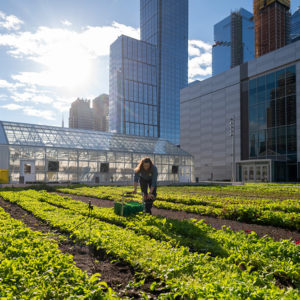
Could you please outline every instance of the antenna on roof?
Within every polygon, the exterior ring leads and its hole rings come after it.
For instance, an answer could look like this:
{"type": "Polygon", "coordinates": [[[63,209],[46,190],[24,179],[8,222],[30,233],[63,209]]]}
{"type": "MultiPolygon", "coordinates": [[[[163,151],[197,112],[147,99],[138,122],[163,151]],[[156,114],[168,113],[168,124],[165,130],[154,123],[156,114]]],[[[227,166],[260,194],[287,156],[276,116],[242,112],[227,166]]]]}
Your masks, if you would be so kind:
{"type": "Polygon", "coordinates": [[[64,128],[64,116],[62,112],[62,128],[64,128]]]}

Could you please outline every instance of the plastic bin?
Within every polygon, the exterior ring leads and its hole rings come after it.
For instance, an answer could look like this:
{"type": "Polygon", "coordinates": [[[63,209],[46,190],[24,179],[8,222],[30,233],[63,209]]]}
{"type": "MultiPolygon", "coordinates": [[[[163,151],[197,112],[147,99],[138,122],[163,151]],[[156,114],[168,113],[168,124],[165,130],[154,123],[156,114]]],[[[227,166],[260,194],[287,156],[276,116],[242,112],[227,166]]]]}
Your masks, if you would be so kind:
{"type": "MultiPolygon", "coordinates": [[[[123,216],[126,217],[139,213],[144,211],[144,205],[140,203],[133,201],[125,203],[124,202],[123,212],[123,216]]],[[[114,205],[114,212],[118,215],[122,216],[122,203],[120,202],[115,202],[114,205]]]]}

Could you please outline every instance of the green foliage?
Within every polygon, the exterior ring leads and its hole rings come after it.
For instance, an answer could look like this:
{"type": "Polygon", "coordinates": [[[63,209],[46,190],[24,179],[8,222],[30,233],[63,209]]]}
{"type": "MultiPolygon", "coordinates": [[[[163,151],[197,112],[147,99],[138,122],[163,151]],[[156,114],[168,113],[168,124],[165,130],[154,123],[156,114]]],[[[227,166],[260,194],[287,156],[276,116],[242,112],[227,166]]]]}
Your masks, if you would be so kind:
{"type": "Polygon", "coordinates": [[[86,218],[88,211],[87,205],[79,201],[40,191],[25,191],[23,192],[0,192],[0,194],[5,200],[18,204],[52,226],[64,231],[79,242],[90,243],[97,249],[103,249],[115,259],[121,259],[131,264],[141,275],[155,278],[152,288],[158,289],[162,288],[171,290],[161,294],[160,298],[169,299],[181,298],[190,299],[299,299],[300,269],[300,258],[299,247],[292,242],[287,240],[276,242],[269,238],[260,238],[254,233],[246,235],[242,232],[234,232],[227,228],[223,230],[216,230],[202,222],[192,220],[181,222],[141,215],[127,219],[113,214],[112,209],[94,208],[91,229],[88,222],[75,229],[76,225],[82,223],[86,218]],[[205,252],[205,244],[210,244],[211,254],[205,252]],[[202,245],[201,240],[205,241],[202,245]]]}
{"type": "MultiPolygon", "coordinates": [[[[296,185],[291,186],[271,185],[249,185],[245,186],[193,187],[159,187],[159,191],[157,199],[154,203],[154,207],[180,211],[184,211],[201,215],[210,216],[239,221],[264,225],[270,225],[293,230],[300,230],[300,187],[296,185]]],[[[60,192],[86,196],[102,199],[120,201],[122,197],[123,192],[133,190],[129,187],[87,187],[81,186],[73,188],[58,188],[60,192]]],[[[129,201],[133,199],[137,202],[141,197],[133,194],[126,198],[129,201]]]]}
{"type": "Polygon", "coordinates": [[[1,207],[0,210],[0,299],[90,299],[117,299],[109,295],[110,291],[108,293],[103,291],[103,287],[106,283],[99,283],[98,275],[94,275],[89,279],[86,273],[84,273],[76,267],[71,256],[63,254],[59,251],[56,242],[45,237],[40,233],[32,231],[21,222],[11,218],[1,207]]]}

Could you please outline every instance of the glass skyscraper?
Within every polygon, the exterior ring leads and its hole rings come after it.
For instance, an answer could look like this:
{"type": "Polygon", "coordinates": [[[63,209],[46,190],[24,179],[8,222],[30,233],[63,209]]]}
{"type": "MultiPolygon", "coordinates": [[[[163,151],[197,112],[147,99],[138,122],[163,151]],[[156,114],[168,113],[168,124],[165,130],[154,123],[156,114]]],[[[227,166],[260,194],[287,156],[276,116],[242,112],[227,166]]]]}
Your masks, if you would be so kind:
{"type": "Polygon", "coordinates": [[[157,80],[157,48],[151,44],[125,36],[121,36],[111,45],[110,52],[110,82],[109,115],[109,128],[111,132],[141,136],[152,137],[158,137],[158,113],[157,80]]]}
{"type": "Polygon", "coordinates": [[[167,139],[175,144],[179,144],[180,136],[180,90],[187,86],[188,80],[188,0],[140,0],[140,12],[141,40],[148,42],[156,46],[158,51],[158,62],[157,66],[158,74],[158,124],[159,136],[167,139]]]}
{"type": "Polygon", "coordinates": [[[294,42],[300,40],[300,6],[299,6],[297,11],[292,15],[291,20],[291,41],[294,42]]]}
{"type": "Polygon", "coordinates": [[[253,14],[242,8],[238,11],[232,12],[231,15],[221,21],[214,26],[214,39],[215,43],[212,52],[213,57],[212,64],[212,69],[213,76],[226,71],[233,67],[237,66],[254,58],[254,29],[253,14]]]}
{"type": "Polygon", "coordinates": [[[296,113],[296,66],[294,65],[288,67],[256,78],[249,81],[249,159],[271,159],[274,163],[273,169],[275,181],[297,181],[297,144],[296,113]]]}

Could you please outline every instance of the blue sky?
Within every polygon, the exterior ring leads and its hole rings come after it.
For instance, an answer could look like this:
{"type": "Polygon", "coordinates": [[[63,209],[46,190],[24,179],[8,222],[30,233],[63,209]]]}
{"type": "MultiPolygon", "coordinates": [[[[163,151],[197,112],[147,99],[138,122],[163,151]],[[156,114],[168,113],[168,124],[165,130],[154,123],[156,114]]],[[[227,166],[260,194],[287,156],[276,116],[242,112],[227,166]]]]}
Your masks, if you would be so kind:
{"type": "MultiPolygon", "coordinates": [[[[124,34],[137,38],[139,37],[139,0],[0,0],[0,120],[14,121],[40,124],[61,125],[62,115],[68,125],[68,112],[71,102],[78,98],[92,99],[102,93],[108,93],[109,46],[119,35],[124,34]]],[[[252,0],[189,0],[189,27],[189,52],[190,56],[189,67],[189,80],[202,79],[211,76],[211,46],[213,42],[213,25],[229,15],[231,11],[242,7],[252,12],[252,0]]],[[[292,0],[292,13],[300,4],[300,0],[292,0]]]]}

